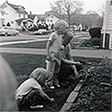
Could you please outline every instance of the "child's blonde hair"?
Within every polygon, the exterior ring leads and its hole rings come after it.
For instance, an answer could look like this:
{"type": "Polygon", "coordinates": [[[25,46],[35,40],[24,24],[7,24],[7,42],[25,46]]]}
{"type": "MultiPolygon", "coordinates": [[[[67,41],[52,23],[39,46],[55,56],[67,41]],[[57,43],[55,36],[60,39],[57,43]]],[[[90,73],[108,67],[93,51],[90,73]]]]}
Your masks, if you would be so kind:
{"type": "Polygon", "coordinates": [[[68,28],[69,26],[67,22],[63,20],[58,20],[55,24],[54,26],[55,30],[59,29],[63,29],[63,30],[68,28]]]}
{"type": "Polygon", "coordinates": [[[45,81],[47,78],[47,73],[45,69],[40,67],[38,68],[37,68],[31,73],[30,78],[34,78],[35,80],[39,82],[39,84],[44,85],[45,81]]]}

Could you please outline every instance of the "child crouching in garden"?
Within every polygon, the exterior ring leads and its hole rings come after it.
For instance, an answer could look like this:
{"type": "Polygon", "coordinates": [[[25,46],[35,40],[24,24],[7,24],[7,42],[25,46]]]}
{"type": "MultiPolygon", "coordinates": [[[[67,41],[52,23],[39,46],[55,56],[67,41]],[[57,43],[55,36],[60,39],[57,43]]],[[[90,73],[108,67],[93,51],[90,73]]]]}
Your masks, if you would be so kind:
{"type": "Polygon", "coordinates": [[[47,94],[44,93],[41,86],[44,86],[45,81],[47,77],[47,73],[45,69],[43,68],[38,68],[36,69],[31,73],[30,78],[23,82],[17,89],[15,93],[16,95],[16,99],[18,106],[19,110],[22,110],[29,109],[34,106],[37,105],[43,105],[45,101],[46,102],[54,102],[54,98],[50,98],[47,94]]]}

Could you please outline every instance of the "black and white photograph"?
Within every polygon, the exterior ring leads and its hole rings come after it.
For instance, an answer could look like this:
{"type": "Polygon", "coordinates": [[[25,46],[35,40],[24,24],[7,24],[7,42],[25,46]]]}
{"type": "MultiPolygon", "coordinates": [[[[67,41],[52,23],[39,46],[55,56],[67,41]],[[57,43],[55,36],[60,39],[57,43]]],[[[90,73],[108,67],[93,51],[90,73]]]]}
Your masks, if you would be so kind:
{"type": "Polygon", "coordinates": [[[112,112],[112,45],[112,0],[0,0],[0,112],[17,112],[21,111],[26,112],[34,112],[32,111],[41,112],[112,112]]]}

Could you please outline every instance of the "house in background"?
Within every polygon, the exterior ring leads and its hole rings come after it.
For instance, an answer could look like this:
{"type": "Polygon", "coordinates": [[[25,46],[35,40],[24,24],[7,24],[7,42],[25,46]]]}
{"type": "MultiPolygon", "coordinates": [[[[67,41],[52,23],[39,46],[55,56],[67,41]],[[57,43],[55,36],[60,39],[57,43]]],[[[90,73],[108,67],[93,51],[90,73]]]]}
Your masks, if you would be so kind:
{"type": "Polygon", "coordinates": [[[80,23],[82,28],[79,29],[85,30],[95,27],[102,27],[100,17],[98,14],[78,14],[74,13],[71,17],[70,25],[71,24],[72,25],[76,25],[78,28],[80,25],[80,23]]]}
{"type": "Polygon", "coordinates": [[[112,49],[112,0],[106,0],[105,13],[103,24],[102,31],[103,35],[102,48],[107,48],[112,49]]]}
{"type": "Polygon", "coordinates": [[[32,14],[30,11],[30,15],[29,13],[28,18],[32,20],[33,21],[33,25],[35,28],[35,26],[39,29],[43,29],[44,28],[49,29],[53,29],[53,27],[56,21],[60,19],[56,16],[55,15],[53,11],[49,11],[44,14],[32,14]]]}
{"type": "MultiPolygon", "coordinates": [[[[56,21],[60,20],[59,19],[58,15],[55,15],[57,14],[52,11],[49,11],[45,13],[45,18],[46,24],[50,27],[56,23],[56,21]]],[[[49,27],[49,29],[50,29],[50,28],[49,27]]]]}
{"type": "Polygon", "coordinates": [[[9,23],[11,27],[19,29],[20,27],[21,29],[21,23],[24,19],[28,18],[28,13],[26,12],[24,7],[20,5],[16,5],[12,4],[7,1],[1,5],[1,9],[5,12],[4,16],[5,20],[4,18],[4,24],[7,25],[9,23]]]}
{"type": "Polygon", "coordinates": [[[29,19],[33,20],[33,22],[35,25],[42,24],[45,22],[45,15],[41,14],[32,14],[30,11],[30,15],[29,13],[28,18],[31,18],[29,19]]]}

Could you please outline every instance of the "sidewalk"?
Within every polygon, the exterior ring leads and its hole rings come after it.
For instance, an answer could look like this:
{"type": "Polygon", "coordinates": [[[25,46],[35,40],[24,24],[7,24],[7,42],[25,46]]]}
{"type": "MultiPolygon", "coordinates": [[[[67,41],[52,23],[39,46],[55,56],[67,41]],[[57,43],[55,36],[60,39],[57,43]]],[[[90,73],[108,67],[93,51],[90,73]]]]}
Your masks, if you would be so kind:
{"type": "MultiPolygon", "coordinates": [[[[80,57],[91,58],[102,58],[106,57],[110,59],[112,59],[112,50],[86,50],[82,49],[84,50],[78,49],[73,49],[72,52],[72,56],[80,57]]],[[[0,47],[0,53],[12,53],[27,54],[31,54],[42,55],[46,55],[46,49],[39,49],[25,48],[6,48],[0,47]]]]}

